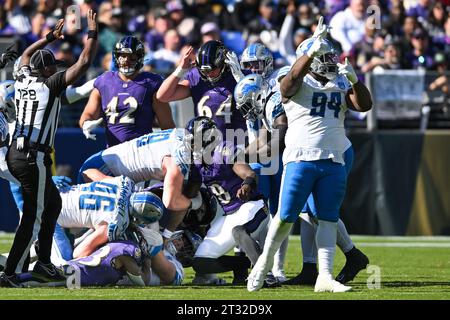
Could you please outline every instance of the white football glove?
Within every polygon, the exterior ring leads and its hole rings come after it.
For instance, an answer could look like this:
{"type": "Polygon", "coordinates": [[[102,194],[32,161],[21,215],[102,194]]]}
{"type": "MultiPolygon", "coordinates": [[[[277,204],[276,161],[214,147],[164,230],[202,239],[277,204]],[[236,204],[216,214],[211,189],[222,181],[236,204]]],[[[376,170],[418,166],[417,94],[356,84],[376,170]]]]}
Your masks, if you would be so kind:
{"type": "Polygon", "coordinates": [[[340,63],[337,64],[338,68],[338,74],[343,75],[347,78],[349,82],[353,85],[358,82],[358,79],[356,74],[352,66],[348,61],[348,58],[346,57],[344,64],[340,64],[340,63]]]}
{"type": "Polygon", "coordinates": [[[307,50],[306,54],[309,58],[313,58],[322,54],[325,53],[326,48],[326,44],[320,39],[314,39],[313,43],[309,49],[307,50]]]}
{"type": "Polygon", "coordinates": [[[330,28],[325,24],[324,26],[323,21],[323,17],[322,15],[319,19],[318,25],[317,26],[312,37],[314,38],[318,38],[322,39],[326,38],[327,35],[330,28]]]}
{"type": "Polygon", "coordinates": [[[87,140],[88,139],[96,140],[96,134],[91,134],[91,131],[102,123],[103,119],[104,118],[99,118],[101,119],[93,120],[88,120],[84,121],[82,128],[84,134],[87,140]]]}
{"type": "Polygon", "coordinates": [[[241,70],[239,61],[237,56],[235,52],[231,51],[228,51],[226,55],[225,63],[227,63],[230,68],[230,69],[235,80],[238,82],[245,77],[241,70]]]}
{"type": "Polygon", "coordinates": [[[1,142],[5,141],[8,135],[9,131],[8,123],[3,113],[3,112],[0,111],[0,142],[1,142]]]}

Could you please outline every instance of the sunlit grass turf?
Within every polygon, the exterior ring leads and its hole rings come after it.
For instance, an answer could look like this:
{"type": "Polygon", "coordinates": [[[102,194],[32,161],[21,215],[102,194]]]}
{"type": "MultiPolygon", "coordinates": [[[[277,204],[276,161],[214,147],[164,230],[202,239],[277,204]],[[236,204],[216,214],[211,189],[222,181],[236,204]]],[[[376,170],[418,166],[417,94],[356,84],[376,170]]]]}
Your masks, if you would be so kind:
{"type": "MultiPolygon", "coordinates": [[[[228,285],[220,287],[202,286],[192,286],[193,272],[191,268],[187,269],[184,284],[180,287],[125,288],[121,287],[97,288],[88,288],[76,290],[71,290],[63,288],[0,289],[0,299],[75,299],[84,300],[88,299],[153,300],[263,300],[294,300],[345,299],[364,300],[387,299],[450,299],[450,238],[414,238],[354,237],[355,243],[370,259],[370,265],[379,267],[381,272],[381,284],[380,289],[368,289],[367,281],[372,275],[363,270],[350,285],[354,288],[352,292],[338,294],[322,293],[314,293],[312,287],[300,286],[286,286],[270,289],[263,289],[257,292],[249,293],[244,286],[234,286],[228,285]],[[415,243],[429,245],[425,247],[416,247],[415,243]]],[[[301,257],[300,242],[298,237],[293,236],[290,241],[286,264],[287,277],[294,277],[301,269],[301,257]]],[[[7,252],[12,242],[12,234],[0,234],[0,252],[7,252]]],[[[335,263],[335,276],[345,263],[345,256],[338,250],[335,263]]],[[[231,284],[232,278],[232,273],[227,273],[219,275],[231,284]]]]}

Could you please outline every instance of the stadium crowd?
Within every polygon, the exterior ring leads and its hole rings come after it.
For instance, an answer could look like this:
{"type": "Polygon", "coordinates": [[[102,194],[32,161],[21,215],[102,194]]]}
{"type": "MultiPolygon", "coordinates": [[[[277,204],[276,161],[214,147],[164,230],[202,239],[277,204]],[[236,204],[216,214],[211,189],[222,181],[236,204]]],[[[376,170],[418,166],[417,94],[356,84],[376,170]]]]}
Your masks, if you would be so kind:
{"type": "MultiPolygon", "coordinates": [[[[192,0],[128,1],[116,0],[108,1],[96,0],[3,0],[0,15],[0,37],[13,37],[19,42],[22,50],[41,37],[54,27],[58,19],[65,18],[67,22],[64,32],[64,40],[50,47],[57,59],[64,60],[69,66],[75,62],[81,51],[87,35],[76,30],[76,11],[66,9],[75,4],[80,8],[82,30],[86,22],[86,11],[92,8],[98,12],[99,30],[99,47],[93,66],[97,70],[89,75],[93,77],[112,67],[112,47],[124,35],[132,34],[144,41],[146,49],[144,69],[166,76],[174,70],[184,47],[190,45],[197,49],[202,43],[212,39],[220,40],[239,55],[248,44],[260,41],[273,52],[275,68],[295,62],[295,48],[314,32],[319,16],[324,16],[326,23],[332,28],[330,33],[336,47],[341,53],[341,61],[348,57],[357,70],[364,73],[378,68],[389,69],[407,69],[446,70],[450,54],[450,0],[370,0],[317,0],[313,1],[299,0],[192,0]]],[[[87,79],[81,79],[78,84],[82,84],[87,79]]]]}

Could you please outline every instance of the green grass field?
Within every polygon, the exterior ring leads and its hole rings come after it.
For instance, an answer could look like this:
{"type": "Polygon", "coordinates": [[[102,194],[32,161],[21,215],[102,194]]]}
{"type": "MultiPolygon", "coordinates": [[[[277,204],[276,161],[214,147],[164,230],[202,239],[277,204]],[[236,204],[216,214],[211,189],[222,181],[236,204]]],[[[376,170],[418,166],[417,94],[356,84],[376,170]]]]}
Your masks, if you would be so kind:
{"type": "MultiPolygon", "coordinates": [[[[244,286],[233,286],[229,285],[218,287],[192,286],[193,272],[191,268],[187,269],[184,284],[180,287],[123,288],[116,287],[104,288],[88,288],[73,290],[62,288],[16,289],[0,289],[0,299],[119,299],[130,300],[134,299],[165,300],[261,300],[298,300],[341,299],[364,300],[389,299],[417,299],[450,300],[450,237],[376,237],[354,236],[355,244],[370,258],[370,266],[379,266],[380,274],[380,289],[369,289],[367,281],[374,277],[374,273],[369,274],[365,269],[350,284],[353,288],[352,292],[336,294],[326,293],[314,293],[312,287],[300,286],[287,286],[270,289],[263,289],[255,293],[249,293],[244,286]]],[[[300,271],[301,261],[300,241],[298,236],[292,236],[289,245],[286,267],[288,277],[293,277],[300,271]]],[[[11,244],[13,235],[0,233],[0,252],[7,252],[11,244]]],[[[339,251],[336,256],[335,267],[335,276],[344,264],[344,255],[339,251]]],[[[221,275],[229,284],[232,280],[232,273],[221,275]]],[[[374,280],[368,282],[374,284],[374,280]]]]}

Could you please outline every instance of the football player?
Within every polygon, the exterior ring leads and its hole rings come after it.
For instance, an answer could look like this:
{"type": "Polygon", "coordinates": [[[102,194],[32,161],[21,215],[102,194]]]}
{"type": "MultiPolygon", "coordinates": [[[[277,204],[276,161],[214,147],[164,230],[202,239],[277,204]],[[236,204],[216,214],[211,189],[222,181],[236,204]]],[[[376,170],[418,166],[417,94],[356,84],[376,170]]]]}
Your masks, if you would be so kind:
{"type": "Polygon", "coordinates": [[[288,121],[288,128],[285,141],[286,147],[283,156],[284,167],[279,210],[269,228],[263,251],[249,276],[247,287],[249,291],[259,290],[263,284],[264,276],[273,264],[273,256],[289,233],[311,191],[316,201],[318,220],[316,239],[318,250],[319,272],[314,291],[346,292],[352,288],[333,280],[332,271],[335,252],[337,223],[339,216],[339,209],[345,193],[346,179],[344,152],[349,147],[344,128],[344,113],[348,107],[358,111],[368,111],[372,105],[370,93],[364,85],[360,83],[353,69],[347,60],[342,64],[337,63],[337,55],[331,43],[326,38],[328,27],[319,22],[318,30],[313,37],[303,42],[297,50],[298,59],[280,83],[282,98],[288,121]]]}
{"type": "MultiPolygon", "coordinates": [[[[252,75],[247,76],[245,80],[239,81],[233,93],[237,103],[237,107],[242,113],[247,122],[250,145],[247,149],[248,154],[255,153],[254,146],[258,146],[259,163],[252,163],[251,167],[258,175],[258,187],[268,201],[271,217],[275,216],[277,209],[281,184],[282,162],[281,158],[284,147],[284,138],[287,128],[287,119],[281,101],[281,94],[279,88],[280,69],[274,70],[272,53],[263,44],[255,43],[247,47],[242,54],[240,63],[242,70],[250,71],[252,75]],[[269,167],[274,168],[269,171],[269,167]]],[[[281,282],[287,281],[284,270],[284,261],[288,244],[288,238],[282,244],[275,256],[275,261],[272,270],[273,275],[281,282]]]]}
{"type": "MultiPolygon", "coordinates": [[[[151,133],[107,149],[92,156],[85,162],[80,170],[79,179],[87,181],[96,181],[101,180],[107,176],[113,176],[124,175],[129,177],[136,183],[151,180],[159,180],[164,182],[164,192],[162,198],[164,204],[167,209],[175,213],[170,215],[172,218],[167,227],[168,232],[173,232],[182,220],[188,208],[197,209],[201,204],[201,199],[194,198],[196,193],[190,196],[191,200],[182,193],[184,180],[188,178],[192,156],[200,156],[215,143],[215,138],[219,139],[218,134],[211,134],[210,140],[200,135],[199,137],[186,133],[184,129],[170,129],[155,133],[151,133]]],[[[218,133],[217,127],[213,121],[202,123],[204,130],[218,133]]]]}
{"type": "Polygon", "coordinates": [[[170,108],[168,104],[156,98],[156,93],[162,82],[162,76],[148,72],[139,72],[143,65],[145,51],[143,43],[133,36],[126,36],[115,44],[113,51],[113,59],[119,71],[108,71],[98,77],[94,84],[94,89],[91,94],[88,102],[80,118],[79,124],[86,138],[96,140],[96,135],[90,132],[103,121],[107,124],[105,129],[107,146],[110,147],[152,132],[155,115],[162,130],[175,127],[170,108]]]}
{"type": "MultiPolygon", "coordinates": [[[[194,159],[195,167],[191,168],[191,180],[200,179],[217,199],[220,205],[215,217],[212,221],[205,237],[195,252],[193,267],[197,274],[209,274],[233,271],[234,275],[233,284],[241,284],[245,282],[250,262],[255,263],[260,253],[260,249],[257,240],[262,230],[266,227],[268,220],[268,210],[261,194],[257,192],[256,173],[240,158],[239,148],[229,141],[223,141],[210,151],[211,158],[194,159]],[[238,245],[248,257],[240,256],[225,256],[225,254],[238,245]]],[[[205,117],[199,117],[190,121],[187,126],[188,132],[195,133],[202,129],[201,121],[212,121],[205,117]]]]}
{"type": "Polygon", "coordinates": [[[240,113],[236,110],[236,106],[233,97],[233,92],[236,82],[230,69],[232,67],[226,63],[228,51],[220,41],[212,40],[202,45],[199,49],[195,61],[195,67],[192,67],[192,62],[193,48],[191,47],[183,54],[179,64],[175,71],[166,78],[157,92],[157,98],[166,102],[184,99],[188,97],[192,97],[195,107],[195,115],[200,116],[206,116],[213,119],[222,133],[224,139],[233,141],[237,137],[237,144],[245,144],[245,138],[246,126],[245,121],[240,113]],[[227,130],[229,130],[227,137],[227,130]]]}

